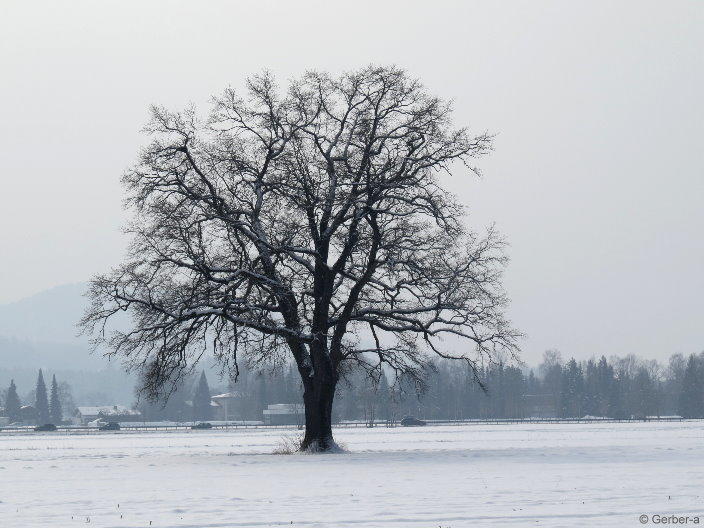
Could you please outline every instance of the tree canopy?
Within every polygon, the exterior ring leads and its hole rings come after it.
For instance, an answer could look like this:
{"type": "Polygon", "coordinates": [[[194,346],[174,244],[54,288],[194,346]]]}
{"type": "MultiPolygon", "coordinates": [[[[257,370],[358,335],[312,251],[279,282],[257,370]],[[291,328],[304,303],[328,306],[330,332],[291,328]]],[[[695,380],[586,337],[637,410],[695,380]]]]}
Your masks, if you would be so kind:
{"type": "Polygon", "coordinates": [[[43,376],[42,370],[40,368],[38,375],[35,393],[35,408],[37,415],[37,420],[39,425],[48,423],[50,419],[49,405],[46,387],[43,376]]]}
{"type": "Polygon", "coordinates": [[[49,412],[51,420],[54,424],[59,424],[63,419],[63,411],[62,407],[59,387],[57,383],[56,377],[54,374],[52,377],[52,383],[50,395],[49,408],[49,412]]]}
{"type": "Polygon", "coordinates": [[[10,422],[14,422],[19,421],[21,416],[20,412],[21,406],[21,402],[18,395],[14,379],[12,379],[9,387],[6,393],[5,402],[5,410],[6,414],[9,418],[10,422]]]}
{"type": "Polygon", "coordinates": [[[214,99],[211,115],[202,120],[193,108],[177,113],[155,106],[146,130],[153,138],[123,180],[135,218],[130,227],[132,242],[126,261],[111,273],[94,278],[89,291],[94,302],[81,323],[103,344],[146,371],[147,388],[153,392],[188,369],[209,351],[236,374],[238,359],[245,358],[250,365],[271,365],[292,357],[302,378],[306,411],[306,447],[325,449],[332,444],[330,413],[336,382],[347,366],[357,365],[378,378],[383,369],[421,381],[431,355],[464,360],[473,368],[484,361],[515,356],[517,333],[503,315],[507,300],[499,280],[506,261],[503,241],[492,228],[482,235],[467,229],[463,206],[440,185],[439,174],[459,171],[491,149],[491,137],[451,125],[451,105],[432,94],[398,67],[370,67],[338,76],[309,71],[282,93],[269,73],[250,78],[245,97],[230,88],[214,99]],[[127,331],[105,332],[105,322],[120,311],[130,311],[134,325],[127,331]],[[449,335],[465,343],[451,348],[442,342],[449,335]]]}

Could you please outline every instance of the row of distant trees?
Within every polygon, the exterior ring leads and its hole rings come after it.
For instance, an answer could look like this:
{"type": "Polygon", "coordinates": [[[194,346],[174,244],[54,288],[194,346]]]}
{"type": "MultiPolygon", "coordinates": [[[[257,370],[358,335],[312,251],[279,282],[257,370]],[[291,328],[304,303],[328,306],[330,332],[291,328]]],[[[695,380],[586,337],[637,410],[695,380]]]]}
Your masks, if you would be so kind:
{"type": "Polygon", "coordinates": [[[376,382],[355,372],[352,380],[339,386],[334,412],[336,420],[387,420],[409,415],[430,419],[517,418],[544,416],[571,418],[588,416],[620,418],[677,415],[687,418],[704,418],[704,353],[687,357],[680,354],[672,355],[666,365],[654,360],[642,360],[633,355],[577,361],[573,358],[565,361],[558,351],[547,351],[538,369],[528,370],[499,363],[482,368],[474,372],[455,363],[437,362],[427,374],[424,385],[420,387],[409,378],[403,377],[392,385],[383,373],[376,382]]]}
{"type": "MultiPolygon", "coordinates": [[[[536,416],[578,417],[593,416],[616,418],[675,415],[691,418],[704,417],[704,353],[687,357],[677,353],[664,365],[657,361],[645,361],[633,356],[593,359],[579,362],[574,359],[564,361],[558,351],[548,351],[536,371],[497,363],[474,372],[455,363],[437,362],[427,371],[423,385],[408,376],[391,381],[383,371],[374,379],[361,372],[350,372],[338,386],[333,413],[335,421],[346,420],[385,421],[412,415],[429,419],[512,418],[536,416]]],[[[205,372],[184,379],[173,388],[169,398],[156,401],[140,398],[137,405],[146,421],[166,420],[181,421],[214,419],[211,395],[224,392],[236,392],[239,396],[237,413],[242,420],[262,420],[262,410],[272,403],[301,403],[302,387],[297,374],[292,366],[279,371],[265,374],[244,369],[235,383],[217,384],[211,389],[205,372]]],[[[4,413],[13,422],[30,419],[39,423],[61,423],[64,415],[63,400],[71,400],[70,387],[58,383],[53,375],[49,392],[40,369],[35,388],[25,399],[33,416],[23,416],[21,402],[14,379],[3,395],[4,413]]]]}
{"type": "MultiPolygon", "coordinates": [[[[563,360],[559,351],[547,351],[538,369],[528,370],[499,363],[474,371],[455,363],[437,362],[427,371],[423,385],[408,376],[392,381],[383,370],[377,378],[371,378],[362,372],[350,372],[338,386],[333,412],[334,420],[394,421],[408,415],[430,419],[521,418],[535,416],[555,416],[565,418],[592,416],[615,418],[679,415],[688,418],[704,417],[704,353],[687,357],[675,353],[664,366],[656,360],[646,361],[633,356],[592,359],[585,361],[563,360]]],[[[240,419],[262,420],[262,411],[270,403],[299,403],[303,397],[300,382],[292,367],[275,373],[264,374],[243,370],[236,383],[211,390],[205,372],[194,378],[188,378],[177,385],[166,403],[141,401],[138,407],[147,420],[205,420],[213,418],[210,397],[217,392],[238,392],[240,419]]]]}
{"type": "Polygon", "coordinates": [[[549,394],[558,416],[567,417],[590,415],[618,418],[671,415],[679,415],[686,418],[699,418],[704,416],[704,353],[687,357],[680,354],[672,355],[666,365],[654,360],[643,361],[632,355],[620,358],[592,360],[577,363],[573,358],[563,365],[559,353],[549,352],[545,356],[541,369],[542,379],[533,383],[530,390],[549,394]]]}
{"type": "Polygon", "coordinates": [[[40,424],[52,423],[57,424],[62,422],[63,418],[63,413],[61,391],[54,374],[52,378],[50,394],[48,394],[42,370],[40,369],[38,373],[36,385],[33,394],[33,399],[31,412],[32,416],[24,416],[22,410],[23,404],[18,394],[16,385],[13,378],[2,399],[4,406],[4,410],[3,414],[9,418],[10,422],[25,421],[29,419],[40,424]]]}

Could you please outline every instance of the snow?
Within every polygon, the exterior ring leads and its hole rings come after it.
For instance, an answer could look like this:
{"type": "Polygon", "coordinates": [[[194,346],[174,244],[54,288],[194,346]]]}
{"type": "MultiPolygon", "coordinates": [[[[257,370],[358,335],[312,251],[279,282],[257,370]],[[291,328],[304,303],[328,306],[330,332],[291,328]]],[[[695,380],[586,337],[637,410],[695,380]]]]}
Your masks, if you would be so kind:
{"type": "Polygon", "coordinates": [[[129,432],[80,434],[20,434],[0,436],[0,525],[10,527],[85,526],[88,519],[92,527],[150,527],[230,527],[245,526],[361,527],[574,526],[639,526],[639,514],[699,515],[704,524],[704,471],[704,421],[631,423],[462,425],[409,428],[342,428],[335,431],[337,441],[346,446],[348,453],[329,455],[272,455],[273,449],[300,432],[293,429],[243,429],[224,431],[129,432]]]}

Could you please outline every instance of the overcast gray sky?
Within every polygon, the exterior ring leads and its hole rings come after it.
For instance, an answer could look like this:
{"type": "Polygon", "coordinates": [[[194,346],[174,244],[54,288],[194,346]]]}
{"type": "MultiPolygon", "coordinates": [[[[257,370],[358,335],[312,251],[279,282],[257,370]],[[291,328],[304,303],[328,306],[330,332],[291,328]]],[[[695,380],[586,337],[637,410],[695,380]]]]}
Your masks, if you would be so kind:
{"type": "Polygon", "coordinates": [[[372,63],[397,63],[422,79],[432,92],[455,101],[457,123],[496,133],[495,153],[481,162],[485,175],[481,181],[459,173],[447,183],[470,206],[472,226],[495,222],[511,243],[512,262],[506,276],[513,322],[528,335],[523,344],[525,360],[535,363],[546,348],[558,347],[567,357],[635,353],[652,359],[704,350],[704,110],[704,1],[566,2],[215,2],[40,2],[3,0],[0,4],[0,183],[0,303],[12,301],[55,285],[84,280],[120,261],[123,249],[120,174],[135,159],[150,102],[179,108],[193,101],[205,111],[208,98],[228,85],[241,88],[245,77],[267,67],[283,81],[307,69],[346,70],[372,63]]]}

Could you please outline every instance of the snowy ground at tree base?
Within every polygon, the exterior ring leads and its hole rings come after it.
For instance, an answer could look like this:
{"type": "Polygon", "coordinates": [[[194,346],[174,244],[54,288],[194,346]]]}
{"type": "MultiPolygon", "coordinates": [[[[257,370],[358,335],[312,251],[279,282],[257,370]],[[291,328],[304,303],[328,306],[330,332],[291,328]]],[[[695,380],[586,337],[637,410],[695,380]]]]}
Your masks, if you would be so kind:
{"type": "Polygon", "coordinates": [[[101,527],[246,527],[269,526],[328,527],[365,527],[568,526],[640,526],[639,515],[673,515],[698,516],[704,525],[704,421],[674,423],[549,424],[434,426],[411,428],[337,429],[335,438],[347,448],[347,453],[328,455],[271,455],[283,437],[293,437],[298,431],[280,429],[79,434],[48,433],[0,436],[0,526],[9,528],[82,526],[101,527]]]}

